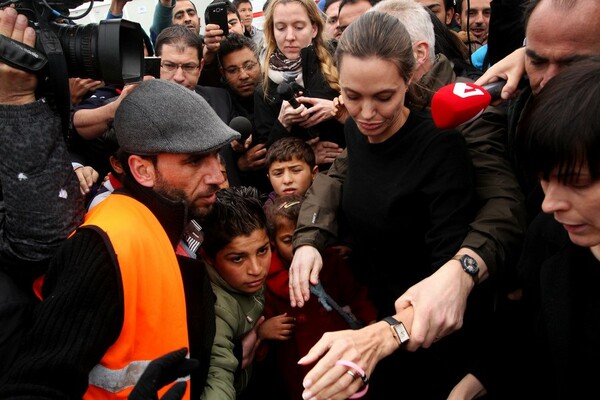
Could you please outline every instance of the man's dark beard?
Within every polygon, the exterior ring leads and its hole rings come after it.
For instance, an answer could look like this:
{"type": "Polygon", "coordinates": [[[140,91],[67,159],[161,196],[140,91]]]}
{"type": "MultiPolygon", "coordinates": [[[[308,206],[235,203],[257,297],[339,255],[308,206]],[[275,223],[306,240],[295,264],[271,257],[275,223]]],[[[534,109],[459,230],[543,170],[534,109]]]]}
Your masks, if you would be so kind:
{"type": "MultiPolygon", "coordinates": [[[[174,188],[165,183],[164,179],[158,174],[154,189],[157,193],[170,200],[176,202],[180,202],[182,201],[186,204],[188,213],[188,218],[200,221],[207,215],[212,208],[212,205],[206,208],[199,208],[194,205],[194,202],[188,199],[184,191],[178,188],[174,188]]],[[[216,191],[219,186],[214,185],[216,191]]]]}

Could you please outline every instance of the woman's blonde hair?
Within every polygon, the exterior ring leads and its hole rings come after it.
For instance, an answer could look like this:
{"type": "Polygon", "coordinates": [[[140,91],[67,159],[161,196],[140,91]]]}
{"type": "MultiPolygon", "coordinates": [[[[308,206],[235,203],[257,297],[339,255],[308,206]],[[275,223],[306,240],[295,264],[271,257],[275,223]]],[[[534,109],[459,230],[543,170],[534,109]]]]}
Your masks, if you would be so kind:
{"type": "Polygon", "coordinates": [[[286,4],[296,2],[302,5],[305,9],[311,23],[317,27],[317,34],[312,42],[320,65],[320,69],[331,88],[339,92],[340,91],[338,71],[334,64],[332,56],[326,43],[323,35],[324,25],[322,14],[314,0],[269,0],[269,3],[265,11],[264,16],[263,30],[264,34],[264,43],[265,49],[263,63],[263,83],[264,95],[266,98],[269,87],[269,61],[271,56],[277,49],[277,45],[274,34],[274,28],[273,15],[275,7],[280,4],[286,4]]]}

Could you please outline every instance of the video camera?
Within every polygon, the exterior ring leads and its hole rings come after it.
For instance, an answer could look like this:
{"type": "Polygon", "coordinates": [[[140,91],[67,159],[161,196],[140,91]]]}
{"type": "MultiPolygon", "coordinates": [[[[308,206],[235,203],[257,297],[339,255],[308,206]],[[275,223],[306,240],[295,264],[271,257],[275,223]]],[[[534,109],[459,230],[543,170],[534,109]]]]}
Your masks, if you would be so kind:
{"type": "Polygon", "coordinates": [[[59,68],[59,57],[65,60],[68,77],[90,78],[118,84],[142,81],[144,62],[143,46],[144,36],[143,31],[139,23],[118,19],[101,21],[97,24],[77,25],[73,21],[83,17],[91,11],[94,1],[90,1],[90,6],[84,14],[76,17],[69,17],[69,10],[76,8],[83,4],[83,0],[50,1],[46,0],[9,0],[0,4],[0,8],[13,3],[18,12],[27,16],[32,27],[36,30],[36,50],[39,54],[21,45],[22,50],[17,50],[12,46],[11,54],[7,54],[5,45],[0,50],[0,60],[19,68],[40,74],[46,66],[52,79],[52,68],[59,68]]]}
{"type": "Polygon", "coordinates": [[[97,24],[78,25],[73,21],[87,15],[92,9],[94,0],[90,2],[89,8],[80,16],[70,17],[70,10],[79,7],[85,0],[7,0],[0,3],[0,9],[13,4],[18,12],[27,16],[30,24],[36,31],[36,42],[35,49],[0,35],[0,61],[22,70],[37,74],[39,78],[38,93],[47,98],[54,104],[61,117],[65,138],[68,142],[68,133],[70,106],[71,108],[68,77],[90,78],[116,84],[140,82],[143,78],[144,68],[144,32],[139,23],[120,19],[104,20],[97,24]]]}

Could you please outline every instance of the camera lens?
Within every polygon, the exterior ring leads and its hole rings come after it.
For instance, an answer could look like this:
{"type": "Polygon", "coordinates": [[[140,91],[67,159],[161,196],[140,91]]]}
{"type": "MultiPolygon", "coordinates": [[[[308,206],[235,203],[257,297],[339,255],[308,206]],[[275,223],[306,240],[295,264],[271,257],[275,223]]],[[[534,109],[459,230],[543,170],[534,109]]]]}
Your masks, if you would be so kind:
{"type": "Polygon", "coordinates": [[[60,41],[67,64],[69,75],[71,77],[91,78],[111,83],[121,84],[141,81],[143,75],[144,61],[143,45],[144,39],[142,29],[139,23],[118,19],[100,21],[99,24],[76,25],[54,24],[56,34],[60,41]]]}

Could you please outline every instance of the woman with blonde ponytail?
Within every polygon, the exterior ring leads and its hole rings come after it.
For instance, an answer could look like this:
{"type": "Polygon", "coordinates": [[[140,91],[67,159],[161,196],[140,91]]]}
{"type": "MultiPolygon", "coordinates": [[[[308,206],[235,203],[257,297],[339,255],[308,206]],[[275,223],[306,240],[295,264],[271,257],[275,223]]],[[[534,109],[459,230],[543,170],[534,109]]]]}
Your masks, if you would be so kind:
{"type": "Polygon", "coordinates": [[[310,142],[315,152],[321,170],[326,169],[344,148],[343,121],[338,121],[332,116],[333,100],[338,96],[340,91],[338,72],[334,64],[330,48],[323,35],[324,24],[322,16],[314,0],[271,0],[265,11],[265,18],[264,22],[263,83],[255,92],[255,134],[256,140],[270,144],[280,138],[287,136],[296,136],[310,142]],[[282,83],[290,86],[300,105],[295,108],[278,93],[278,88],[282,83]]]}

